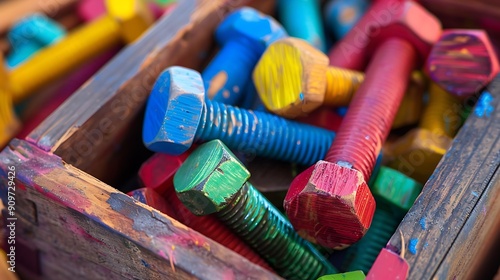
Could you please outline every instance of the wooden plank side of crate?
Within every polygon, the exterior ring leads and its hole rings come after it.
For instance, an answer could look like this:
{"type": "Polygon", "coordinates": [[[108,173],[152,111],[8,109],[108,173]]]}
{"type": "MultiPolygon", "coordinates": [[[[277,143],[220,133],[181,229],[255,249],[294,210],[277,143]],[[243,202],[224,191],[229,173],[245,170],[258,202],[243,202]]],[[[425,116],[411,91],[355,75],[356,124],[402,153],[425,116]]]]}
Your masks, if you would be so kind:
{"type": "MultiPolygon", "coordinates": [[[[73,274],[76,278],[104,279],[280,279],[276,275],[259,267],[226,248],[152,208],[139,202],[62,161],[58,156],[46,153],[28,142],[14,139],[0,155],[0,166],[1,194],[3,202],[8,206],[8,168],[15,166],[15,198],[19,206],[15,210],[17,239],[30,242],[40,253],[41,272],[53,271],[62,277],[73,274]],[[68,261],[61,260],[56,264],[52,263],[60,256],[68,256],[68,261]],[[90,272],[81,268],[95,269],[90,272]]],[[[42,278],[51,279],[50,275],[44,274],[42,278]]]]}
{"type": "MultiPolygon", "coordinates": [[[[407,214],[386,247],[398,254],[402,251],[402,244],[406,244],[405,257],[410,266],[409,279],[429,279],[436,273],[445,259],[459,257],[454,255],[461,250],[451,250],[461,234],[467,234],[469,224],[474,224],[478,216],[474,215],[474,211],[483,211],[478,208],[480,198],[489,191],[488,187],[497,186],[496,182],[491,181],[500,163],[500,75],[490,85],[479,100],[471,114],[436,169],[413,206],[407,214]]],[[[415,155],[415,162],[417,166],[419,155],[415,155]]],[[[466,238],[472,239],[478,237],[471,235],[466,238]]],[[[478,245],[485,240],[477,240],[478,245]]]]}
{"type": "Polygon", "coordinates": [[[500,202],[500,172],[497,168],[495,175],[477,203],[463,228],[450,249],[447,255],[440,265],[436,274],[437,279],[492,279],[500,262],[500,202]]]}
{"type": "Polygon", "coordinates": [[[180,2],[173,12],[161,19],[134,44],[128,46],[75,93],[26,138],[48,152],[53,152],[69,163],[90,174],[101,178],[103,168],[95,168],[99,161],[106,161],[109,157],[118,154],[116,146],[120,144],[130,125],[141,111],[158,75],[168,66],[177,65],[199,69],[206,58],[212,45],[213,32],[220,21],[231,11],[245,4],[250,4],[269,12],[274,1],[264,0],[185,0],[180,2]]]}

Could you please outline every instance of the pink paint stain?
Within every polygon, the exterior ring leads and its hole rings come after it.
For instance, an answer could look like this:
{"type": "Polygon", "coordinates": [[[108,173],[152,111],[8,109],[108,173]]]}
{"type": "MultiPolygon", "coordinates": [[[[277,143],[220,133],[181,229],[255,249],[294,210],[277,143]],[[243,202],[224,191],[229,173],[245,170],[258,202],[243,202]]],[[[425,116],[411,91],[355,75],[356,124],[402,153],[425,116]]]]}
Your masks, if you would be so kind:
{"type": "Polygon", "coordinates": [[[86,199],[83,194],[79,193],[76,191],[71,189],[67,186],[59,186],[59,188],[56,192],[52,193],[47,189],[33,182],[32,185],[35,190],[42,194],[46,197],[55,201],[62,205],[67,207],[78,211],[83,213],[88,208],[91,206],[91,202],[86,199]]]}
{"type": "Polygon", "coordinates": [[[59,219],[64,222],[64,226],[70,230],[72,232],[77,235],[82,237],[87,240],[90,241],[96,242],[101,244],[105,244],[105,243],[91,235],[70,218],[66,217],[60,217],[59,219]]]}

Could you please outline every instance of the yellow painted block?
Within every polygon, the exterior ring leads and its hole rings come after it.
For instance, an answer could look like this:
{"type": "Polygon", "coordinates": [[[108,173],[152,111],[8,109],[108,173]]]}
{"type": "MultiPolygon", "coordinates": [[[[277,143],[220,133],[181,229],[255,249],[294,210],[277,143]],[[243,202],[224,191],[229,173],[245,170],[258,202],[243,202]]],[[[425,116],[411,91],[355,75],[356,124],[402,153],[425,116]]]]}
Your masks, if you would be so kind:
{"type": "Polygon", "coordinates": [[[66,37],[57,43],[40,51],[29,60],[13,70],[10,74],[11,89],[14,103],[18,103],[23,100],[36,90],[47,85],[78,67],[89,60],[123,41],[132,42],[153,22],[153,18],[142,1],[121,1],[107,0],[110,15],[106,15],[72,32],[66,37]]]}
{"type": "Polygon", "coordinates": [[[259,95],[266,108],[279,115],[291,118],[304,115],[320,106],[323,103],[326,89],[326,73],[328,65],[328,60],[327,56],[317,50],[306,42],[302,40],[294,38],[285,38],[277,41],[269,46],[254,69],[253,76],[253,80],[259,95]]]}
{"type": "Polygon", "coordinates": [[[438,135],[424,129],[417,128],[409,132],[404,136],[396,141],[385,145],[385,157],[386,165],[424,184],[432,174],[439,162],[450,146],[453,139],[445,135],[438,135]]]}
{"type": "Polygon", "coordinates": [[[412,75],[403,99],[392,126],[393,129],[400,128],[405,126],[414,125],[418,123],[422,114],[423,106],[423,97],[424,93],[427,88],[427,81],[422,72],[418,71],[414,71],[412,75]]]}
{"type": "Polygon", "coordinates": [[[121,26],[120,31],[125,42],[130,43],[134,41],[154,22],[154,18],[145,1],[139,0],[106,0],[105,2],[109,16],[116,20],[121,26]]]}
{"type": "Polygon", "coordinates": [[[11,87],[13,91],[13,99],[16,104],[28,97],[30,93],[54,81],[58,78],[68,73],[95,56],[120,43],[120,27],[118,23],[107,16],[104,16],[72,32],[66,37],[57,43],[40,51],[27,61],[11,71],[10,76],[11,87]]]}
{"type": "Polygon", "coordinates": [[[429,93],[429,102],[425,109],[423,116],[420,122],[420,127],[429,130],[436,134],[446,135],[449,137],[454,137],[462,123],[460,115],[462,108],[460,100],[443,89],[435,83],[431,83],[429,93]]]}
{"type": "Polygon", "coordinates": [[[15,114],[13,110],[12,98],[9,86],[9,81],[7,75],[6,69],[4,67],[4,61],[2,56],[0,53],[0,151],[20,129],[20,123],[15,114]]]}

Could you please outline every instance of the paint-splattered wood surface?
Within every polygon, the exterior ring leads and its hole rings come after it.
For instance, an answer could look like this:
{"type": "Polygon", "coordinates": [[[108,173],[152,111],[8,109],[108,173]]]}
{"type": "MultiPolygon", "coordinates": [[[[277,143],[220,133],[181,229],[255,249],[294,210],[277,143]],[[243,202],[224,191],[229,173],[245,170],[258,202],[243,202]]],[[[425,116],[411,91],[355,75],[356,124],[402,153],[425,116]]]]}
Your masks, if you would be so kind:
{"type": "Polygon", "coordinates": [[[462,275],[473,268],[465,264],[472,264],[475,257],[474,252],[479,253],[483,245],[490,242],[488,234],[498,221],[499,206],[490,207],[498,194],[500,186],[498,176],[493,176],[498,169],[500,162],[500,78],[499,75],[482,95],[472,113],[456,137],[448,151],[425,186],[422,193],[404,219],[388,244],[388,248],[399,254],[404,243],[407,247],[405,257],[410,266],[409,279],[430,279],[437,275],[439,279],[451,278],[455,275],[462,275]],[[402,242],[400,232],[404,241],[402,242]]]}
{"type": "Polygon", "coordinates": [[[439,279],[449,278],[460,279],[492,279],[497,268],[500,267],[500,202],[500,172],[498,169],[484,192],[479,199],[462,230],[454,242],[446,257],[441,264],[436,274],[439,279]]]}
{"type": "Polygon", "coordinates": [[[203,63],[213,45],[213,32],[218,24],[230,11],[247,4],[267,12],[272,11],[274,1],[258,0],[249,1],[241,0],[236,1],[226,0],[185,0],[180,2],[173,12],[161,19],[141,37],[139,41],[125,49],[83,86],[57,110],[26,138],[41,148],[61,156],[65,161],[98,178],[109,176],[104,168],[97,168],[98,162],[109,163],[109,159],[119,154],[118,144],[130,130],[129,126],[139,115],[157,77],[167,66],[176,65],[199,69],[203,63]]]}
{"type": "Polygon", "coordinates": [[[16,166],[16,214],[17,220],[16,239],[27,241],[39,251],[39,260],[42,273],[40,279],[228,279],[280,279],[276,275],[253,264],[233,252],[154,209],[141,203],[71,166],[65,163],[58,157],[47,153],[24,141],[14,139],[0,156],[0,174],[3,182],[1,190],[3,202],[7,204],[6,191],[7,181],[6,174],[9,166],[16,166]]]}

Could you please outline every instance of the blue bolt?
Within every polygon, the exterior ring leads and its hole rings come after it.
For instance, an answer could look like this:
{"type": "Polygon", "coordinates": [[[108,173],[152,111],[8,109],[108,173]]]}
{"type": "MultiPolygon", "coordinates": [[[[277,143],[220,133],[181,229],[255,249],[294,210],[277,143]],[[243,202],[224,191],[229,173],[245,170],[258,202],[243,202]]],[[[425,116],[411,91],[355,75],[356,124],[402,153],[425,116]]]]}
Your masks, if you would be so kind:
{"type": "Polygon", "coordinates": [[[278,9],[280,20],[285,28],[291,36],[303,39],[307,41],[312,45],[321,51],[326,52],[326,41],[321,17],[320,6],[320,0],[278,0],[278,9]]]}
{"type": "Polygon", "coordinates": [[[146,147],[153,151],[176,155],[181,154],[190,148],[193,142],[204,142],[219,139],[234,151],[241,152],[251,156],[261,156],[306,165],[310,165],[324,157],[336,133],[331,131],[288,120],[268,113],[242,109],[221,103],[206,100],[201,76],[196,71],[181,67],[170,67],[161,74],[155,84],[147,103],[143,129],[143,141],[146,147]]]}
{"type": "Polygon", "coordinates": [[[210,100],[227,104],[234,105],[239,102],[246,85],[248,81],[251,81],[251,75],[254,67],[269,44],[277,40],[287,36],[286,32],[280,24],[271,17],[263,14],[252,8],[244,7],[233,12],[219,25],[215,33],[215,37],[218,43],[223,47],[216,56],[205,69],[202,74],[207,95],[210,100]]]}
{"type": "Polygon", "coordinates": [[[359,21],[366,11],[369,3],[365,0],[331,0],[326,6],[324,15],[328,26],[333,33],[337,39],[341,39],[353,28],[355,24],[359,21]]]}

